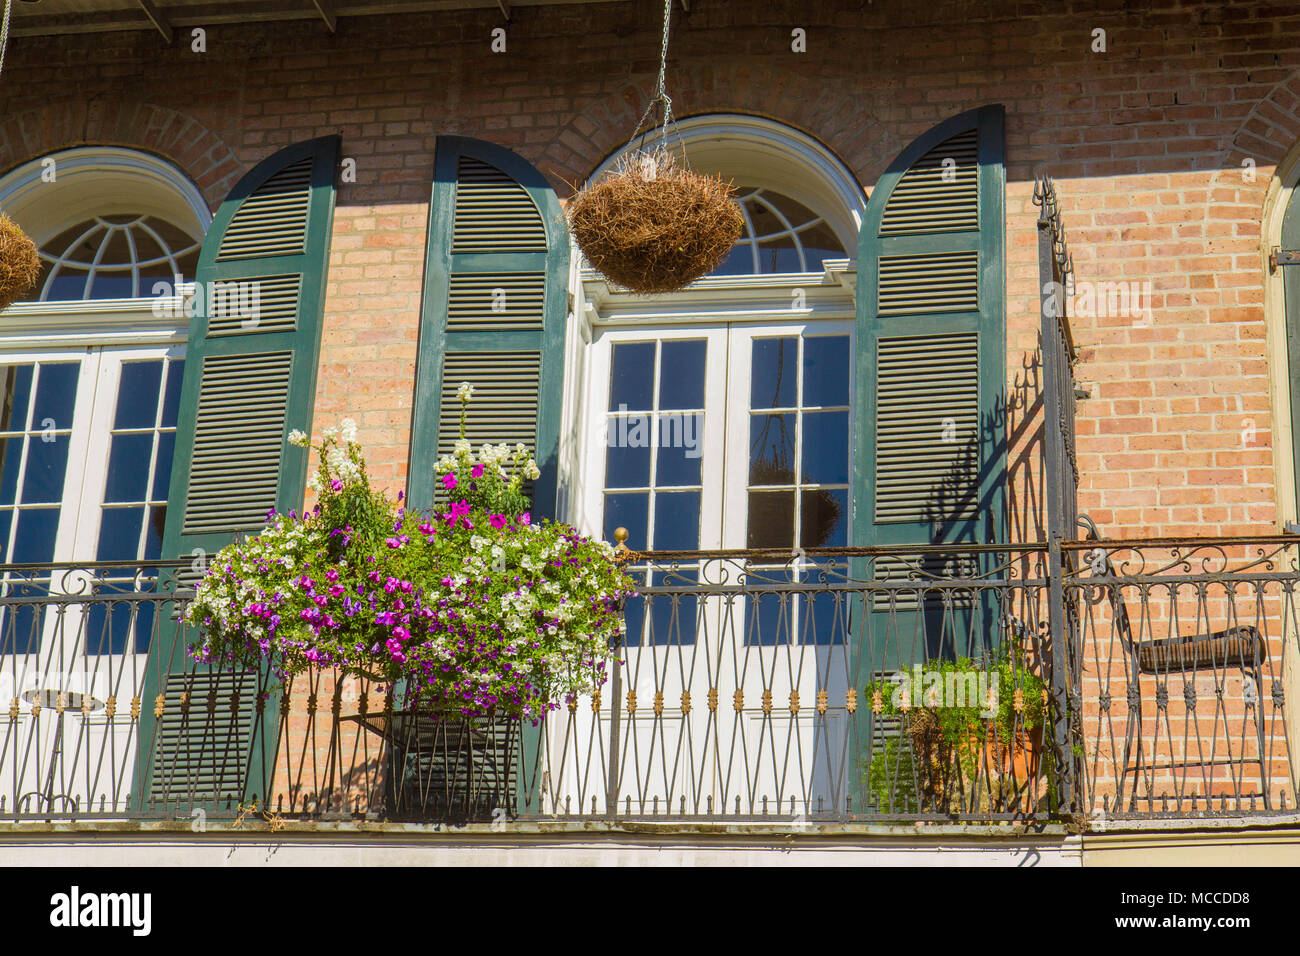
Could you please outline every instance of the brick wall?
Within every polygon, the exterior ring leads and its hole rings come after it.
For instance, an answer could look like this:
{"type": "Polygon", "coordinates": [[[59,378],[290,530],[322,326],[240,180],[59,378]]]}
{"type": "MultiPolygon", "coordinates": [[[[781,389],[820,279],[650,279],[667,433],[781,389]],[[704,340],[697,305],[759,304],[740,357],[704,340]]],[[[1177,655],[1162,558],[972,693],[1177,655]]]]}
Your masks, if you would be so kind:
{"type": "MultiPolygon", "coordinates": [[[[1154,0],[1138,11],[1121,2],[1073,3],[879,2],[866,7],[846,1],[807,10],[803,4],[701,4],[676,22],[669,85],[679,115],[726,110],[768,115],[817,136],[840,155],[868,188],[903,145],[945,116],[992,101],[1008,109],[1008,385],[1035,402],[1025,377],[1036,345],[1036,211],[1028,200],[1035,167],[1057,176],[1079,279],[1152,282],[1154,316],[1147,328],[1128,318],[1076,318],[1082,376],[1095,395],[1080,406],[1081,505],[1116,536],[1270,531],[1275,521],[1259,231],[1266,186],[1300,127],[1293,111],[1300,88],[1300,9],[1266,2],[1194,3],[1154,0]],[[794,27],[807,31],[807,53],[789,49],[794,27]],[[1106,30],[1106,52],[1092,52],[1094,29],[1106,30]],[[1254,160],[1255,183],[1242,182],[1241,162],[1254,160]]],[[[625,138],[640,114],[655,64],[660,14],[652,4],[622,3],[515,9],[504,54],[489,53],[493,10],[343,20],[332,37],[314,22],[209,27],[206,53],[193,53],[183,32],[170,48],[146,32],[15,39],[10,46],[0,144],[0,169],[67,145],[111,143],[144,148],[177,162],[215,205],[239,174],[276,147],[312,136],[340,132],[358,179],[340,188],[330,271],[316,424],[354,414],[381,481],[395,488],[404,481],[433,142],[439,133],[474,135],[511,147],[544,169],[562,196],[625,138]]],[[[1032,498],[1033,429],[1017,448],[1022,502],[1032,498]]]]}

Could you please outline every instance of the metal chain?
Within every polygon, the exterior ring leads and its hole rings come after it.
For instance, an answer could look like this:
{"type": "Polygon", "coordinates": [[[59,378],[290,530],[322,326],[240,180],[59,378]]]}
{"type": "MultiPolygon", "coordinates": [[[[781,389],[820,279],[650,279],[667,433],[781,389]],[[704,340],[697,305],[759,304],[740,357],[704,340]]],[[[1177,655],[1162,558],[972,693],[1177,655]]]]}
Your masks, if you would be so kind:
{"type": "Polygon", "coordinates": [[[666,91],[666,64],[670,32],[672,5],[675,0],[665,0],[660,64],[655,93],[629,139],[627,147],[630,148],[658,103],[663,103],[663,118],[661,130],[662,147],[667,148],[667,135],[672,116],[672,102],[666,91]]]}
{"type": "Polygon", "coordinates": [[[0,70],[2,72],[5,52],[7,45],[10,18],[11,0],[5,0],[3,18],[3,22],[0,26],[0,70]]]}

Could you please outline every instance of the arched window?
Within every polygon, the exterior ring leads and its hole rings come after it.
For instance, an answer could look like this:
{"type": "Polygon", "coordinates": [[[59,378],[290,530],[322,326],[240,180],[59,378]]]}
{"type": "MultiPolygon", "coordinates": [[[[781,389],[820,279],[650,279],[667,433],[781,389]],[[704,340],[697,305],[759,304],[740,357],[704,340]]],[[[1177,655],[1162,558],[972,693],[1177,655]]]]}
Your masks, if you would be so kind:
{"type": "Polygon", "coordinates": [[[156,281],[194,280],[200,243],[212,216],[200,192],[179,170],[159,158],[136,151],[112,147],[83,147],[61,151],[33,160],[0,179],[0,209],[22,226],[37,244],[44,268],[29,298],[40,301],[76,301],[149,297],[156,281]]]}

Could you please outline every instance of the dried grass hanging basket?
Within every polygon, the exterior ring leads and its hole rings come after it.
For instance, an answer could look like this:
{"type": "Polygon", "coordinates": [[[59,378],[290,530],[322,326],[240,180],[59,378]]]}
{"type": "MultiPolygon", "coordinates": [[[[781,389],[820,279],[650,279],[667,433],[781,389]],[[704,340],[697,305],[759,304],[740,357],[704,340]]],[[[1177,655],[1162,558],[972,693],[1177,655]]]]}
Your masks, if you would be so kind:
{"type": "Polygon", "coordinates": [[[4,214],[0,214],[0,310],[4,309],[30,291],[41,271],[41,263],[35,243],[20,227],[4,214]]]}
{"type": "Polygon", "coordinates": [[[733,186],[719,177],[704,175],[678,165],[670,152],[661,147],[650,151],[635,151],[622,161],[607,178],[578,192],[569,204],[568,215],[571,231],[588,262],[615,284],[637,293],[660,293],[676,291],[715,269],[733,247],[743,228],[743,216],[732,196],[733,186]]]}

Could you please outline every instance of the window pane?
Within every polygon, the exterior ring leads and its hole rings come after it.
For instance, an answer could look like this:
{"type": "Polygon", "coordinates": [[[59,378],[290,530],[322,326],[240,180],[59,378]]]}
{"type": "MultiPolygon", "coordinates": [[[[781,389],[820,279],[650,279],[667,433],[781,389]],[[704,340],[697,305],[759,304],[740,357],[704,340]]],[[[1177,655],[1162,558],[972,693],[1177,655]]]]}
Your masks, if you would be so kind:
{"type": "Polygon", "coordinates": [[[824,547],[841,547],[847,545],[847,491],[843,489],[803,490],[801,504],[800,546],[807,548],[824,547]]]}
{"type": "Polygon", "coordinates": [[[11,505],[16,502],[17,484],[24,444],[24,439],[20,437],[0,439],[0,461],[0,504],[11,505]]]}
{"type": "Polygon", "coordinates": [[[657,492],[655,506],[655,526],[653,546],[654,550],[695,550],[699,548],[700,492],[677,492],[671,493],[657,492]]]}
{"type": "Polygon", "coordinates": [[[605,488],[625,488],[648,487],[650,483],[651,437],[650,433],[652,420],[650,415],[635,416],[612,416],[609,420],[609,445],[607,452],[605,488]]]}
{"type": "MultiPolygon", "coordinates": [[[[770,592],[749,594],[745,601],[744,643],[748,645],[770,646],[791,643],[791,632],[797,618],[799,599],[790,592],[770,592]]],[[[790,568],[757,570],[753,576],[767,583],[771,582],[780,583],[793,581],[793,576],[790,568]]]]}
{"type": "Polygon", "coordinates": [[[634,550],[645,550],[648,546],[648,493],[607,493],[605,501],[604,539],[612,544],[616,544],[614,532],[617,527],[625,527],[628,531],[627,547],[634,550]]]}
{"type": "Polygon", "coordinates": [[[620,343],[612,346],[610,400],[609,411],[619,411],[621,406],[627,410],[639,411],[650,410],[652,405],[655,352],[655,342],[643,343],[620,343]]]}
{"type": "Polygon", "coordinates": [[[60,509],[54,508],[46,509],[21,509],[18,514],[12,560],[17,563],[50,562],[53,556],[60,509]]]}
{"type": "Polygon", "coordinates": [[[168,499],[169,484],[175,445],[175,433],[171,432],[160,433],[158,440],[158,447],[153,488],[151,500],[164,501],[168,499]]]}
{"type": "Polygon", "coordinates": [[[92,281],[89,298],[94,299],[129,298],[135,295],[134,279],[130,272],[111,272],[97,271],[92,281]]]}
{"type": "Polygon", "coordinates": [[[700,485],[703,433],[703,414],[677,414],[671,413],[659,417],[659,443],[655,482],[656,487],[700,485]]]}
{"type": "Polygon", "coordinates": [[[148,559],[157,559],[161,557],[162,543],[167,509],[165,505],[149,508],[149,522],[146,531],[146,538],[143,558],[148,559]]]}
{"type": "Polygon", "coordinates": [[[28,440],[26,469],[23,482],[22,499],[23,503],[56,503],[62,501],[64,481],[70,445],[69,434],[48,436],[34,435],[28,440]]]}
{"type": "Polygon", "coordinates": [[[43,296],[44,300],[83,300],[85,295],[88,272],[72,269],[66,266],[61,266],[49,282],[43,296]]]}
{"type": "Polygon", "coordinates": [[[3,375],[3,406],[0,410],[0,431],[21,431],[25,429],[28,404],[30,396],[33,368],[31,364],[4,366],[3,375]]]}
{"type": "Polygon", "coordinates": [[[36,399],[31,429],[37,430],[49,427],[47,420],[52,420],[55,428],[68,429],[72,424],[80,365],[76,362],[41,364],[38,372],[36,399]]]}
{"type": "Polygon", "coordinates": [[[797,273],[806,271],[791,236],[784,236],[776,239],[760,243],[759,254],[760,265],[763,273],[797,273]]]}
{"type": "Polygon", "coordinates": [[[702,409],[704,405],[704,382],[705,376],[706,342],[702,340],[666,341],[662,343],[659,409],[702,409]]]}
{"type": "Polygon", "coordinates": [[[752,409],[794,407],[796,399],[796,379],[797,339],[792,337],[754,340],[752,348],[752,360],[751,405],[752,409]]]}
{"type": "Polygon", "coordinates": [[[133,560],[139,557],[138,551],[141,527],[144,511],[143,507],[105,508],[102,513],[96,559],[105,561],[120,560],[133,560]]]}
{"type": "Polygon", "coordinates": [[[123,363],[120,376],[114,428],[154,427],[160,390],[162,371],[162,361],[123,363]]]}
{"type": "MultiPolygon", "coordinates": [[[[695,643],[698,608],[698,597],[689,593],[661,594],[645,596],[645,614],[649,619],[647,630],[650,642],[656,645],[691,645],[695,643]]],[[[651,575],[651,585],[683,587],[698,581],[698,571],[676,571],[670,574],[656,573],[651,575]]]]}
{"type": "Polygon", "coordinates": [[[173,361],[169,363],[167,384],[161,423],[162,427],[175,427],[177,423],[178,410],[182,384],[184,367],[184,361],[173,361]]]}
{"type": "Polygon", "coordinates": [[[795,491],[765,492],[750,491],[748,497],[747,548],[794,548],[794,515],[795,491]]]}
{"type": "Polygon", "coordinates": [[[848,336],[817,336],[804,338],[803,403],[805,407],[849,405],[850,357],[852,353],[848,336]]]}
{"type": "Polygon", "coordinates": [[[848,412],[805,412],[802,417],[803,424],[802,447],[802,483],[840,484],[848,482],[848,412]]]}
{"type": "Polygon", "coordinates": [[[145,500],[153,443],[153,432],[134,434],[119,434],[112,437],[104,502],[135,502],[145,500]]]}
{"type": "Polygon", "coordinates": [[[750,429],[750,461],[749,484],[754,485],[786,485],[795,483],[794,456],[796,432],[796,415],[792,413],[751,416],[750,429]]]}
{"type": "Polygon", "coordinates": [[[13,519],[13,513],[12,509],[4,509],[0,511],[0,561],[7,562],[13,560],[9,554],[9,540],[11,527],[13,519]]]}

